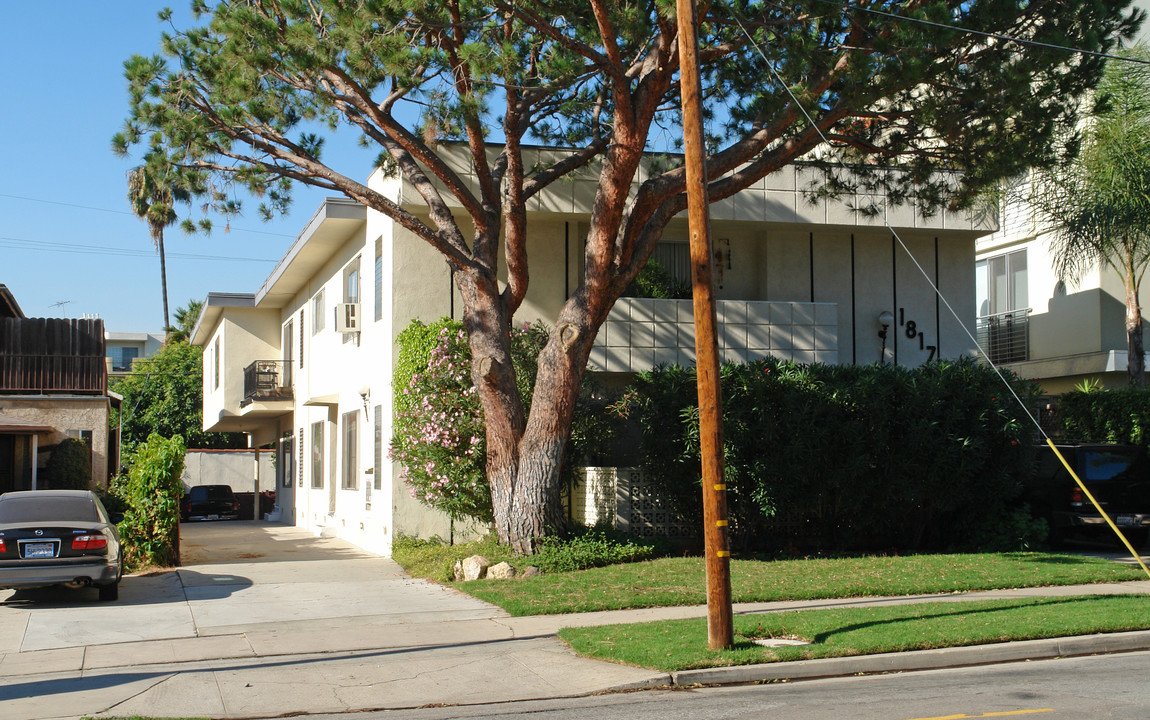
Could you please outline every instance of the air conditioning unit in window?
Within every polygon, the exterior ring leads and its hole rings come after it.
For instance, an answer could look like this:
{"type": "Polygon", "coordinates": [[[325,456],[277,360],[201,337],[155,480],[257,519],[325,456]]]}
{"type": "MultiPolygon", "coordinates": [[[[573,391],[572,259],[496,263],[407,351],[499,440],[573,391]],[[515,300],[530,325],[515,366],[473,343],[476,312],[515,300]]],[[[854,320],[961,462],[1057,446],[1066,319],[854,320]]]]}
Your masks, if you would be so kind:
{"type": "Polygon", "coordinates": [[[335,329],[337,333],[347,334],[360,332],[360,305],[357,303],[342,303],[335,306],[335,329]]]}

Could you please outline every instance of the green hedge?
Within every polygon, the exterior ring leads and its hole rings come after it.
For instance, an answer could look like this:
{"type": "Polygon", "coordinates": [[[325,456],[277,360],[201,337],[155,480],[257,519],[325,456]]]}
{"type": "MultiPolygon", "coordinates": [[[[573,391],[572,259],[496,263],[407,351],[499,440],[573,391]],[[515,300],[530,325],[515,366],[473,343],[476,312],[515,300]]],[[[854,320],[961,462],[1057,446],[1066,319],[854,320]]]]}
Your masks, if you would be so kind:
{"type": "MultiPolygon", "coordinates": [[[[817,546],[819,550],[911,551],[1016,547],[1041,540],[1041,529],[1014,507],[1033,459],[1034,425],[994,372],[970,359],[929,364],[913,370],[893,365],[850,366],[797,364],[772,360],[722,366],[725,469],[733,543],[746,547],[817,546]]],[[[636,418],[643,431],[642,463],[683,517],[701,527],[696,389],[694,368],[668,367],[641,374],[624,399],[627,413],[636,418]]],[[[1010,379],[1026,403],[1038,390],[1033,384],[1010,379]]]]}
{"type": "Polygon", "coordinates": [[[1150,393],[1144,389],[1132,387],[1106,391],[1072,391],[1061,396],[1057,412],[1060,435],[1069,439],[1103,442],[1128,443],[1150,449],[1150,393]]]}

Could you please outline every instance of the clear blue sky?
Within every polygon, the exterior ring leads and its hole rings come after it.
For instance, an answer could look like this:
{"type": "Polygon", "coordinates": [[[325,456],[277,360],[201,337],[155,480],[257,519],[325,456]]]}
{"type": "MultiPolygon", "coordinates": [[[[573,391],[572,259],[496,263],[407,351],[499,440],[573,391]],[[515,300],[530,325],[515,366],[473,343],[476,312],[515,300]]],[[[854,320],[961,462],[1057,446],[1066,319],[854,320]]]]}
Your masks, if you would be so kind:
{"type": "MultiPolygon", "coordinates": [[[[132,53],[156,54],[163,26],[156,19],[157,10],[171,5],[181,28],[190,24],[186,1],[108,0],[99,3],[73,0],[44,3],[5,3],[0,38],[0,282],[7,285],[28,317],[79,317],[89,313],[103,318],[108,331],[161,333],[163,322],[159,260],[145,225],[131,214],[126,198],[126,173],[134,164],[111,153],[110,139],[121,127],[127,112],[127,93],[121,65],[132,53]]],[[[233,220],[226,234],[220,221],[210,235],[186,235],[175,226],[165,234],[170,312],[192,299],[202,299],[209,291],[254,292],[327,193],[298,185],[291,215],[268,224],[257,218],[255,201],[245,201],[245,215],[233,220]]],[[[362,163],[362,170],[347,173],[365,180],[371,169],[371,155],[329,144],[327,156],[346,158],[342,167],[362,163]]]]}

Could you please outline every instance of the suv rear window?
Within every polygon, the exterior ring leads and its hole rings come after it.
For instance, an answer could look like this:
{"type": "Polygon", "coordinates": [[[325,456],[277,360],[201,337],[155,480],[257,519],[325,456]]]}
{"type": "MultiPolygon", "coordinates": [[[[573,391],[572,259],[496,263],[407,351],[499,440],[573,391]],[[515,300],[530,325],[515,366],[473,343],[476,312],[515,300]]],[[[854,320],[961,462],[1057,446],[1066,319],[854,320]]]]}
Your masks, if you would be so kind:
{"type": "Polygon", "coordinates": [[[1084,468],[1086,481],[1107,481],[1122,477],[1133,468],[1136,460],[1136,453],[1129,452],[1107,451],[1089,451],[1084,453],[1084,468]]]}
{"type": "Polygon", "coordinates": [[[214,485],[216,486],[200,486],[192,487],[189,491],[189,498],[194,501],[215,500],[230,500],[234,497],[232,489],[228,486],[214,485]]]}

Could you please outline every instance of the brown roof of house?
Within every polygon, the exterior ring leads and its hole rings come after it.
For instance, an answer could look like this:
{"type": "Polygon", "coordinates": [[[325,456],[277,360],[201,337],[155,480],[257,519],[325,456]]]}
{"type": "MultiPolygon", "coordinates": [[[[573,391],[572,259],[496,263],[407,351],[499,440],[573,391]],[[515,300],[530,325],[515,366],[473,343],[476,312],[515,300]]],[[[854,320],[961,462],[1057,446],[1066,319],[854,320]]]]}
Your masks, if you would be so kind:
{"type": "Polygon", "coordinates": [[[51,432],[55,429],[50,426],[32,422],[24,419],[0,413],[0,434],[35,434],[51,432]]]}
{"type": "Polygon", "coordinates": [[[0,284],[0,317],[24,318],[25,316],[10,290],[4,284],[0,284]]]}

